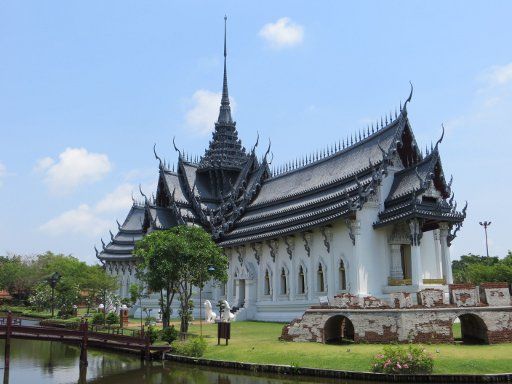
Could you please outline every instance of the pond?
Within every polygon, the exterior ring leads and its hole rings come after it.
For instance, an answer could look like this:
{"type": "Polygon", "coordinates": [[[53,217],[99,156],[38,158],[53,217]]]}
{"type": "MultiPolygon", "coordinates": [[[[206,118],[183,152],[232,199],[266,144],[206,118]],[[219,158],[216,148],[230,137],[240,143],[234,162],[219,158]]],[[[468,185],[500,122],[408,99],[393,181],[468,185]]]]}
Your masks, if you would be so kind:
{"type": "Polygon", "coordinates": [[[168,361],[144,362],[136,355],[126,354],[94,349],[89,349],[88,354],[89,364],[85,369],[79,370],[79,348],[75,345],[58,342],[22,340],[12,340],[10,366],[7,371],[4,367],[4,340],[0,340],[0,381],[3,377],[3,384],[48,384],[83,383],[108,384],[139,384],[143,383],[182,384],[205,383],[220,384],[271,384],[297,383],[340,383],[340,381],[310,378],[302,379],[269,375],[256,375],[240,372],[180,364],[168,361]]]}

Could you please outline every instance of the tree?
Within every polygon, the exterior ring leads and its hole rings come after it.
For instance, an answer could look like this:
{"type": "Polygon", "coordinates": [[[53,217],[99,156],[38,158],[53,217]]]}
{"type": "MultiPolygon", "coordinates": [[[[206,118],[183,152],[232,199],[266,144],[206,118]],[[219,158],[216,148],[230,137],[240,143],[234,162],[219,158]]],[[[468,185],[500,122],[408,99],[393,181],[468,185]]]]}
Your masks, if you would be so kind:
{"type": "Polygon", "coordinates": [[[227,281],[227,266],[228,262],[227,258],[222,251],[211,238],[210,234],[200,227],[194,226],[177,226],[170,230],[175,240],[176,247],[179,251],[176,256],[178,258],[180,267],[179,272],[178,292],[180,299],[180,332],[187,333],[191,316],[193,287],[203,288],[205,283],[211,279],[223,282],[227,281]]]}
{"type": "Polygon", "coordinates": [[[176,256],[178,252],[175,242],[169,231],[154,231],[136,243],[134,254],[137,259],[137,277],[146,284],[147,290],[160,293],[160,304],[163,326],[166,327],[170,324],[171,307],[177,288],[179,265],[179,261],[176,256]]]}
{"type": "Polygon", "coordinates": [[[227,258],[205,230],[196,226],[183,226],[174,227],[168,230],[153,232],[138,242],[134,252],[139,262],[137,267],[139,278],[145,282],[151,291],[160,291],[161,299],[162,320],[164,327],[169,326],[171,303],[176,293],[180,296],[180,313],[181,322],[180,331],[187,333],[192,309],[191,300],[194,286],[202,288],[207,281],[212,279],[224,282],[227,280],[227,258]]]}
{"type": "Polygon", "coordinates": [[[85,299],[87,307],[87,313],[89,313],[90,307],[100,301],[106,306],[107,297],[111,297],[118,288],[119,284],[116,278],[107,274],[105,270],[101,267],[96,265],[88,267],[82,284],[83,294],[86,295],[85,299]]]}
{"type": "Polygon", "coordinates": [[[510,250],[508,254],[505,258],[501,259],[497,257],[489,257],[470,254],[461,256],[461,260],[454,260],[452,263],[452,269],[455,283],[468,283],[479,284],[483,282],[512,282],[512,254],[510,250]]]}
{"type": "Polygon", "coordinates": [[[26,301],[38,282],[38,274],[33,261],[31,258],[14,255],[9,257],[3,257],[0,261],[0,289],[7,290],[12,297],[17,301],[26,301]]]}

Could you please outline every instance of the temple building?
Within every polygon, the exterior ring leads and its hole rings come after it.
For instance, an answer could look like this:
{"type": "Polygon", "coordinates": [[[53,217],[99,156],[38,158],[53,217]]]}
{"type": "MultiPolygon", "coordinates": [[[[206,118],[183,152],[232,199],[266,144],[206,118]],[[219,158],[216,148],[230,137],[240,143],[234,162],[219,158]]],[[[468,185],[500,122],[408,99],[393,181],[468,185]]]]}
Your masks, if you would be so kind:
{"type": "MultiPolygon", "coordinates": [[[[118,224],[118,230],[96,255],[108,271],[119,278],[121,296],[128,296],[130,283],[136,282],[132,252],[135,242],[151,231],[162,230],[178,225],[199,225],[207,230],[229,258],[228,283],[222,286],[212,281],[203,297],[215,301],[222,298],[239,307],[238,319],[290,321],[323,297],[332,298],[341,292],[363,297],[369,295],[387,301],[397,292],[415,293],[429,287],[448,291],[447,284],[452,283],[450,246],[465,218],[467,205],[459,211],[441,162],[440,147],[444,134],[428,149],[421,151],[414,135],[407,111],[413,92],[394,114],[346,139],[312,155],[303,157],[283,166],[271,168],[272,158],[270,144],[257,155],[258,141],[248,151],[242,144],[231,113],[226,65],[226,41],[224,37],[224,75],[220,108],[211,141],[202,156],[191,156],[174,146],[179,155],[176,168],[171,167],[154,152],[159,164],[158,183],[155,196],[133,204],[124,222],[118,224]]],[[[156,295],[145,304],[159,307],[156,295]]]]}

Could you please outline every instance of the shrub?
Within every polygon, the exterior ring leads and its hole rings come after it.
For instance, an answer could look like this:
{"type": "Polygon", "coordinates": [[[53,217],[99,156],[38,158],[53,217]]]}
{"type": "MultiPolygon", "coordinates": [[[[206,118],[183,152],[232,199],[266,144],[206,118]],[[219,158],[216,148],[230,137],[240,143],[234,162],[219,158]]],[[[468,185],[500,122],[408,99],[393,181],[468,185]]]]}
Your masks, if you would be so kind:
{"type": "Polygon", "coordinates": [[[176,341],[172,343],[172,348],[173,352],[179,355],[195,357],[202,357],[207,347],[207,342],[201,337],[190,339],[184,341],[176,341]]]}
{"type": "Polygon", "coordinates": [[[375,356],[372,365],[372,372],[394,374],[428,374],[432,373],[434,363],[433,356],[429,353],[421,346],[410,345],[406,348],[402,346],[397,345],[393,346],[388,346],[384,347],[383,352],[375,356]]]}
{"type": "Polygon", "coordinates": [[[111,312],[109,313],[108,313],[105,319],[105,322],[110,325],[117,324],[118,324],[120,320],[118,315],[116,313],[112,312],[111,312]]]}
{"type": "Polygon", "coordinates": [[[159,331],[153,326],[150,326],[146,328],[146,333],[149,337],[150,343],[152,344],[158,339],[159,335],[159,331]]]}
{"type": "Polygon", "coordinates": [[[170,327],[165,327],[161,332],[161,340],[165,341],[170,344],[178,338],[178,332],[172,324],[170,327]]]}
{"type": "Polygon", "coordinates": [[[101,312],[97,312],[99,313],[94,314],[92,321],[92,324],[99,325],[99,324],[103,324],[105,319],[104,314],[101,312]]]}

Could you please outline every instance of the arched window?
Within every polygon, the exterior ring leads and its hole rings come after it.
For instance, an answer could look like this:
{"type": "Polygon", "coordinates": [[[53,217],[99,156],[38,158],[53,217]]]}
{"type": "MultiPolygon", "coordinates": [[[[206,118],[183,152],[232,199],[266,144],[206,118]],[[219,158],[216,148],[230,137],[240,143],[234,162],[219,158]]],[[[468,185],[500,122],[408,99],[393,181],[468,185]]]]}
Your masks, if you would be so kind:
{"type": "Polygon", "coordinates": [[[271,294],[270,277],[268,269],[267,268],[265,272],[264,285],[264,295],[269,295],[271,294]]]}
{"type": "Polygon", "coordinates": [[[306,291],[305,276],[304,270],[302,266],[299,267],[298,282],[298,293],[301,294],[305,294],[306,291]]]}
{"type": "Polygon", "coordinates": [[[341,290],[345,290],[347,289],[346,284],[346,272],[343,260],[340,260],[339,267],[339,289],[341,290]]]}
{"type": "Polygon", "coordinates": [[[283,295],[286,295],[288,290],[287,287],[287,278],[286,273],[284,268],[282,268],[280,279],[281,285],[280,283],[281,292],[279,292],[283,295]]]}
{"type": "Polygon", "coordinates": [[[324,273],[321,262],[319,264],[317,272],[317,279],[318,285],[317,283],[318,292],[324,292],[325,290],[324,273]]]}

